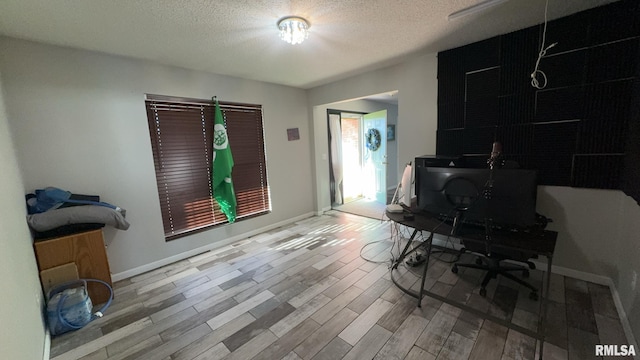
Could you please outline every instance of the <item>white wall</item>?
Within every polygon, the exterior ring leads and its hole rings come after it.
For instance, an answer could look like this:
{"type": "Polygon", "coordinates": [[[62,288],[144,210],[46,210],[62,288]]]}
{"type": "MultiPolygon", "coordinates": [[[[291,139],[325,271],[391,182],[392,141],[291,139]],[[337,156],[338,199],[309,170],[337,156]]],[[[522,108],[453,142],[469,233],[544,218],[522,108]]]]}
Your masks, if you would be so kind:
{"type": "Polygon", "coordinates": [[[554,221],[549,224],[548,228],[559,232],[553,264],[588,273],[606,276],[612,278],[620,249],[620,213],[622,201],[624,194],[619,191],[550,186],[540,186],[538,192],[537,210],[554,221]]]}
{"type": "Polygon", "coordinates": [[[610,279],[615,288],[632,329],[637,339],[640,334],[640,257],[640,207],[637,202],[621,191],[611,190],[584,189],[564,187],[540,186],[538,192],[538,211],[554,220],[547,227],[559,233],[554,256],[553,264],[569,269],[610,279]]]}
{"type": "Polygon", "coordinates": [[[310,132],[305,90],[166,66],[144,61],[0,37],[0,68],[6,76],[4,80],[5,100],[18,160],[22,167],[25,189],[29,191],[48,186],[56,186],[76,193],[99,194],[103,200],[125,208],[131,227],[127,232],[105,227],[105,238],[112,273],[120,276],[131,275],[153,264],[177,258],[193,250],[227,241],[231,238],[312,212],[313,196],[310,157],[310,132]],[[266,153],[273,211],[267,215],[225,226],[168,242],[164,238],[144,101],[145,93],[209,99],[214,95],[224,101],[262,104],[265,130],[266,153]],[[299,127],[300,141],[287,141],[286,128],[299,127]]]}
{"type": "Polygon", "coordinates": [[[24,190],[20,171],[16,158],[8,120],[5,110],[2,93],[0,90],[0,175],[0,264],[0,276],[3,295],[0,298],[0,318],[2,322],[0,329],[0,357],[8,359],[41,360],[44,354],[45,328],[42,315],[43,299],[32,243],[25,216],[24,190]]]}
{"type": "MultiPolygon", "coordinates": [[[[640,334],[640,297],[638,293],[638,278],[640,270],[640,210],[638,204],[620,191],[580,189],[564,187],[540,186],[538,192],[538,211],[554,220],[548,227],[559,232],[553,265],[567,269],[572,273],[581,273],[586,278],[599,279],[610,278],[616,287],[635,334],[640,334]]],[[[328,173],[326,161],[321,155],[327,152],[326,116],[322,109],[323,104],[345,99],[351,99],[382,92],[386,89],[399,89],[399,95],[397,135],[399,163],[406,161],[418,155],[435,154],[437,122],[437,60],[436,53],[417,57],[399,65],[366,73],[309,90],[309,104],[313,107],[314,155],[316,178],[316,211],[328,207],[328,173]]]]}
{"type": "Polygon", "coordinates": [[[619,195],[621,198],[621,206],[618,214],[619,238],[619,243],[613,263],[615,269],[612,278],[622,301],[622,304],[629,319],[629,322],[638,342],[640,342],[640,207],[638,203],[630,197],[625,195],[619,195]]]}

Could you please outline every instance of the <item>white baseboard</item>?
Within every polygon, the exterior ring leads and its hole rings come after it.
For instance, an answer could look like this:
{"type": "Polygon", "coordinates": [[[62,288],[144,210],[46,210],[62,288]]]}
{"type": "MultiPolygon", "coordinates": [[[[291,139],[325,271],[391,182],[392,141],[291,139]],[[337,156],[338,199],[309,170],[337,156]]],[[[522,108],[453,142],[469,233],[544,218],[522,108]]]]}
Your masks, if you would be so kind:
{"type": "MultiPolygon", "coordinates": [[[[613,282],[609,277],[567,268],[560,266],[552,265],[551,273],[571,277],[576,279],[590,282],[595,283],[600,285],[613,286],[613,282]]],[[[532,262],[535,264],[537,269],[544,270],[546,271],[547,267],[547,263],[541,261],[533,260],[532,262]]]]}
{"type": "MultiPolygon", "coordinates": [[[[619,317],[629,345],[633,345],[637,352],[639,348],[637,342],[630,325],[626,312],[625,312],[618,292],[612,280],[609,279],[610,283],[609,287],[610,287],[615,305],[618,312],[619,317]]],[[[633,357],[637,360],[640,359],[640,354],[633,357]]]]}
{"type": "Polygon", "coordinates": [[[50,332],[48,328],[45,328],[45,335],[43,353],[43,360],[49,360],[50,358],[51,338],[50,332]]]}
{"type": "Polygon", "coordinates": [[[178,254],[150,263],[128,270],[118,273],[112,274],[112,281],[114,282],[129,278],[161,267],[193,256],[225,246],[242,239],[250,237],[300,220],[313,216],[315,214],[310,212],[296,217],[260,228],[219,241],[178,254]]]}

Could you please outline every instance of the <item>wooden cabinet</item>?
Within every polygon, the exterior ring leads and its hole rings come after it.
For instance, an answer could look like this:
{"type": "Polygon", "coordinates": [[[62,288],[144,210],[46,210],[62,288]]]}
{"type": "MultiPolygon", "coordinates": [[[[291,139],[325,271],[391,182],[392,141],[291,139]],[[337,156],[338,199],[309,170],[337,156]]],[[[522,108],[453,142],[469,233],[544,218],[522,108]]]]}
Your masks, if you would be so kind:
{"type": "MultiPolygon", "coordinates": [[[[111,285],[111,277],[103,236],[102,229],[74,234],[62,237],[34,242],[34,246],[38,265],[40,271],[48,269],[73,262],[77,266],[79,278],[83,278],[103,280],[111,285]]],[[[106,302],[109,298],[109,291],[102,284],[90,283],[88,286],[88,291],[94,305],[106,302]]]]}

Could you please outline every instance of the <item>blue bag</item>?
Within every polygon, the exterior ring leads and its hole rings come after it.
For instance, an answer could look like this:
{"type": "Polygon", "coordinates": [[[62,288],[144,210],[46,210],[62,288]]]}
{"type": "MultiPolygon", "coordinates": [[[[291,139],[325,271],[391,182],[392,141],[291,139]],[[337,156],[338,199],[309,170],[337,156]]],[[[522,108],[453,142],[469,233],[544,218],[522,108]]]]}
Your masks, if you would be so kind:
{"type": "Polygon", "coordinates": [[[35,190],[35,196],[28,198],[27,202],[28,212],[30,214],[34,214],[41,213],[59,208],[66,203],[70,203],[84,205],[94,205],[103,206],[117,210],[120,208],[109,203],[98,201],[80,200],[72,199],[72,193],[68,191],[53,187],[47,187],[47,188],[35,190]]]}
{"type": "Polygon", "coordinates": [[[103,312],[108,308],[113,298],[113,291],[110,285],[104,281],[92,279],[81,279],[64,283],[51,290],[48,295],[47,306],[47,317],[49,330],[52,336],[59,335],[64,333],[82,328],[95,319],[103,316],[103,312]],[[109,299],[98,312],[92,313],[93,304],[87,292],[87,282],[95,282],[103,284],[109,289],[110,293],[109,299]]]}

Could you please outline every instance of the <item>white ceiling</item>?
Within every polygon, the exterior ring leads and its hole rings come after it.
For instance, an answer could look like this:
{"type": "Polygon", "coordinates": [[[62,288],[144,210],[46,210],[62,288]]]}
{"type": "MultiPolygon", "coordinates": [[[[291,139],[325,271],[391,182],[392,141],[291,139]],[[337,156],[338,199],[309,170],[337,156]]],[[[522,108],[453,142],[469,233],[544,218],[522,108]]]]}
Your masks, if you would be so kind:
{"type": "MultiPolygon", "coordinates": [[[[544,22],[545,0],[511,0],[480,13],[452,21],[446,20],[449,13],[476,4],[476,0],[155,0],[0,0],[0,34],[13,37],[143,59],[186,68],[297,87],[306,89],[374,69],[394,64],[411,55],[445,50],[544,22]],[[277,20],[287,15],[303,16],[311,23],[310,36],[303,44],[292,46],[279,39],[276,24],[277,20]]],[[[613,0],[549,0],[549,18],[553,19],[607,3],[613,0]]]]}

